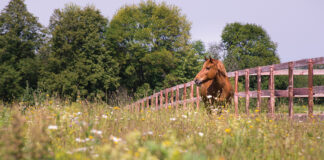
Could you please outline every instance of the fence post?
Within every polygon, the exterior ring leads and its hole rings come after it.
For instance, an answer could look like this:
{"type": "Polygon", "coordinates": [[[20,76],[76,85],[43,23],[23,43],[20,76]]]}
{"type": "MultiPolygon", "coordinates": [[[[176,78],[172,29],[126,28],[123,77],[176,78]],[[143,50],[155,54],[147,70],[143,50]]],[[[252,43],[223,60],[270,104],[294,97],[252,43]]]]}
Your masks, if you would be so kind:
{"type": "Polygon", "coordinates": [[[177,84],[176,89],[176,110],[178,110],[179,104],[179,87],[177,84]]]}
{"type": "Polygon", "coordinates": [[[171,102],[171,107],[173,107],[174,99],[174,91],[172,86],[171,91],[171,98],[170,96],[171,102]]]}
{"type": "Polygon", "coordinates": [[[163,107],[163,90],[161,90],[160,93],[160,109],[164,108],[163,107]]]}
{"type": "Polygon", "coordinates": [[[196,109],[199,110],[200,94],[199,96],[199,88],[200,87],[196,86],[196,99],[197,97],[196,102],[196,109]]]}
{"type": "Polygon", "coordinates": [[[194,93],[194,90],[193,92],[194,88],[194,82],[191,83],[191,89],[190,90],[191,94],[190,92],[191,106],[193,109],[194,105],[194,98],[193,100],[194,96],[193,97],[194,93]]]}
{"type": "Polygon", "coordinates": [[[261,67],[258,67],[257,76],[257,108],[259,111],[260,114],[261,112],[261,67]]]}
{"type": "Polygon", "coordinates": [[[274,82],[273,65],[271,65],[270,68],[270,73],[269,84],[270,96],[269,107],[269,111],[271,116],[274,117],[274,108],[275,102],[274,91],[275,93],[274,86],[274,82]]]}
{"type": "Polygon", "coordinates": [[[186,109],[186,87],[187,87],[185,82],[184,86],[183,95],[183,108],[186,109]]]}
{"type": "Polygon", "coordinates": [[[308,91],[309,89],[308,94],[308,116],[312,118],[313,116],[313,104],[314,106],[313,99],[313,63],[312,59],[309,59],[308,62],[308,91]]]}
{"type": "Polygon", "coordinates": [[[238,115],[238,71],[235,71],[235,88],[234,99],[235,111],[235,115],[238,115]]]}
{"type": "Polygon", "coordinates": [[[169,108],[168,107],[168,89],[166,89],[165,92],[165,109],[169,108]]]}
{"type": "Polygon", "coordinates": [[[289,100],[289,117],[292,118],[293,118],[293,96],[294,98],[293,91],[294,87],[293,86],[293,70],[294,64],[293,62],[289,62],[289,66],[287,67],[289,67],[288,71],[289,71],[288,75],[289,79],[288,94],[289,100]]]}
{"type": "Polygon", "coordinates": [[[249,69],[246,69],[245,72],[245,87],[246,101],[246,114],[250,115],[249,114],[249,69]]]}

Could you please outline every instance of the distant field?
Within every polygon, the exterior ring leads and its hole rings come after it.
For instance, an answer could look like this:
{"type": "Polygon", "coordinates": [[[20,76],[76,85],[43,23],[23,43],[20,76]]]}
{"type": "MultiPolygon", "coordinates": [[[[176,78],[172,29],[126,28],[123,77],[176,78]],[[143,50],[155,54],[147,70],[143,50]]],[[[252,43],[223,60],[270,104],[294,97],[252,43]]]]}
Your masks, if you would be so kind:
{"type": "MultiPolygon", "coordinates": [[[[253,113],[249,118],[245,116],[235,117],[230,113],[226,113],[221,116],[207,116],[203,109],[199,111],[191,110],[181,110],[176,112],[172,109],[157,111],[148,110],[140,113],[131,113],[117,106],[111,107],[101,104],[86,104],[81,102],[73,103],[53,103],[42,106],[31,107],[23,113],[16,108],[11,110],[0,105],[0,159],[320,159],[324,157],[324,121],[309,120],[305,121],[293,121],[286,119],[275,120],[269,119],[263,114],[253,113]]],[[[296,106],[296,110],[303,112],[305,107],[296,106]]]]}

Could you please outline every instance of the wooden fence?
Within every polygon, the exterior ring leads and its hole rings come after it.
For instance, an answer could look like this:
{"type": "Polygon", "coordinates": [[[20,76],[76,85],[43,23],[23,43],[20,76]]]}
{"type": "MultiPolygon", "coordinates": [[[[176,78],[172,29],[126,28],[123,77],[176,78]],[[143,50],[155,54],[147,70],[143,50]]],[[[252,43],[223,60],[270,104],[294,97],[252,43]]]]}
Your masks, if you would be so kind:
{"type": "MultiPolygon", "coordinates": [[[[313,86],[313,75],[324,75],[324,69],[313,69],[314,65],[324,64],[324,57],[318,57],[320,58],[307,59],[291,62],[284,63],[265,66],[229,72],[228,77],[234,78],[234,100],[235,114],[238,115],[238,99],[244,97],[246,102],[245,107],[246,114],[249,114],[249,110],[250,98],[257,98],[257,107],[259,110],[263,98],[269,98],[268,113],[272,116],[274,115],[275,107],[275,97],[288,97],[289,101],[289,117],[293,117],[294,114],[293,109],[293,103],[294,97],[308,97],[308,115],[313,117],[313,101],[314,97],[324,97],[324,86],[313,86]],[[275,90],[274,75],[288,75],[289,83],[287,90],[275,90]],[[308,75],[308,88],[294,88],[293,83],[294,75],[308,75]],[[257,76],[257,91],[250,91],[249,83],[249,76],[257,76]],[[245,76],[245,92],[238,92],[238,76],[245,76]],[[268,90],[261,90],[261,76],[269,76],[269,81],[268,90]],[[306,69],[296,69],[298,68],[308,68],[306,69]]],[[[199,96],[199,87],[196,86],[192,80],[190,82],[182,84],[162,90],[159,92],[139,100],[127,106],[132,111],[138,111],[143,110],[146,108],[154,108],[157,110],[170,107],[178,109],[181,104],[185,110],[188,104],[195,105],[198,110],[201,98],[199,96]],[[182,94],[180,97],[180,89],[182,89],[182,94]],[[188,96],[189,91],[190,89],[190,93],[188,96]]]]}

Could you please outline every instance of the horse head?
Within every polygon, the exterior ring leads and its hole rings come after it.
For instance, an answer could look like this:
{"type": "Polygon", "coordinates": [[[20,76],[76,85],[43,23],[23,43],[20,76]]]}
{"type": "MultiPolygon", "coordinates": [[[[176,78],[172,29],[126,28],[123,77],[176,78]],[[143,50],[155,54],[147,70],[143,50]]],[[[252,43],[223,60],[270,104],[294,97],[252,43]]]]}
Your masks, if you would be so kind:
{"type": "Polygon", "coordinates": [[[206,81],[217,79],[218,76],[227,77],[227,74],[224,66],[222,62],[218,60],[212,59],[210,56],[209,58],[205,58],[205,61],[201,70],[196,76],[194,79],[194,82],[199,86],[205,82],[208,82],[206,81]]]}

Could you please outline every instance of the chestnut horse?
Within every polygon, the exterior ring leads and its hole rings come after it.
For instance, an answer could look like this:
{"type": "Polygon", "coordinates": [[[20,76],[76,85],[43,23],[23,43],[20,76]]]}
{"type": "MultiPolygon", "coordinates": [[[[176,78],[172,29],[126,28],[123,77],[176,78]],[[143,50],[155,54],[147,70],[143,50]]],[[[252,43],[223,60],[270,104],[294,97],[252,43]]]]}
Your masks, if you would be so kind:
{"type": "MultiPolygon", "coordinates": [[[[231,102],[231,98],[232,98],[234,94],[233,91],[232,86],[227,75],[227,73],[223,64],[221,61],[210,58],[206,59],[205,57],[205,61],[201,71],[197,74],[194,80],[197,86],[200,86],[199,90],[202,98],[205,104],[205,106],[208,112],[211,113],[212,106],[208,106],[211,105],[219,105],[223,106],[231,102]]],[[[217,112],[221,114],[221,109],[217,112]]]]}

